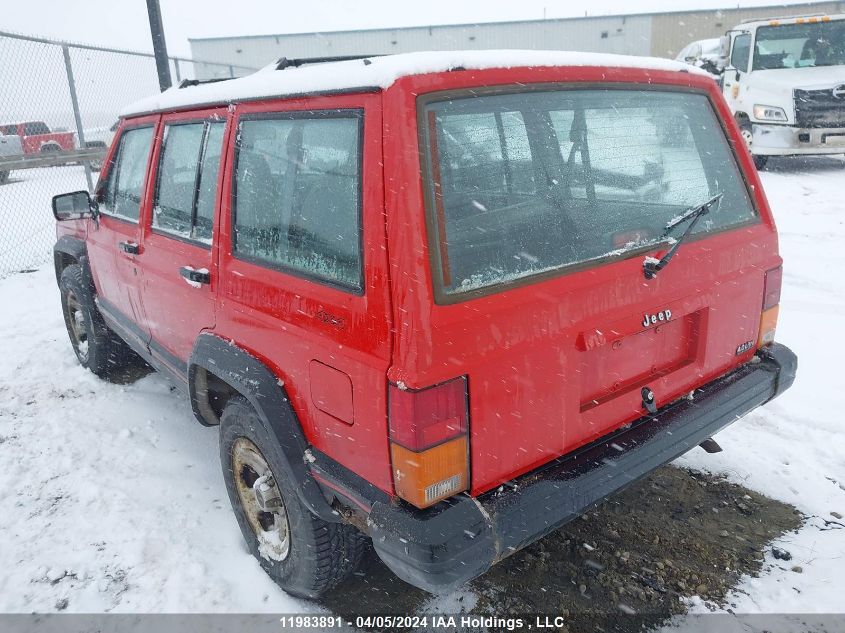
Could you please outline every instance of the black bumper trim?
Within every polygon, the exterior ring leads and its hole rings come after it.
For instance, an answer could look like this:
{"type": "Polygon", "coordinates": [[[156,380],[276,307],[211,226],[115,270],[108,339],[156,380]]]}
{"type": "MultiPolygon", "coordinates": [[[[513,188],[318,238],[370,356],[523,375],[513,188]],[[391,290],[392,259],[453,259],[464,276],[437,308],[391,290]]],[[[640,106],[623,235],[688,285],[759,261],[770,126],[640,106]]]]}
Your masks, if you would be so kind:
{"type": "Polygon", "coordinates": [[[400,503],[374,502],[369,518],[370,531],[377,554],[401,579],[433,593],[448,591],[481,574],[497,562],[569,522],[600,501],[683,454],[749,412],[791,387],[798,366],[795,354],[783,345],[775,344],[758,354],[754,361],[694,391],[694,399],[678,401],[589,446],[558,459],[491,492],[474,499],[465,494],[421,511],[400,503]]]}

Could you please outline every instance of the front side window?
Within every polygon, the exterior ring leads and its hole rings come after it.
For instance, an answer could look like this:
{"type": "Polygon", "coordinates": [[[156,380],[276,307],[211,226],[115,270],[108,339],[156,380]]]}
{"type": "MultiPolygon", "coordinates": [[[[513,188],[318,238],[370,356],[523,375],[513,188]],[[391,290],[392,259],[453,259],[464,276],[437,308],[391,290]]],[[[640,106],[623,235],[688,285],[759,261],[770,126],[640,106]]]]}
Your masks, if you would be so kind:
{"type": "Polygon", "coordinates": [[[845,20],[758,27],[754,50],[754,69],[758,70],[845,65],[845,20]]]}
{"type": "Polygon", "coordinates": [[[243,119],[239,125],[235,185],[235,220],[234,251],[237,256],[311,276],[357,291],[362,291],[360,223],[360,112],[318,112],[305,115],[281,114],[272,118],[243,119]]]}
{"type": "Polygon", "coordinates": [[[742,34],[735,37],[733,48],[731,55],[731,65],[738,70],[742,72],[747,72],[751,49],[751,34],[742,34]]]}
{"type": "Polygon", "coordinates": [[[128,129],[122,134],[114,163],[111,168],[100,199],[102,212],[137,222],[139,217],[148,160],[153,138],[153,127],[148,127],[128,129]]]}
{"type": "Polygon", "coordinates": [[[454,295],[527,278],[652,248],[668,239],[663,227],[679,214],[721,192],[722,202],[698,223],[694,233],[715,232],[755,220],[755,213],[727,140],[706,96],[698,94],[610,89],[543,91],[473,97],[430,103],[424,107],[429,183],[429,208],[435,278],[440,277],[442,293],[454,295]]]}
{"type": "Polygon", "coordinates": [[[199,122],[193,123],[168,125],[165,129],[164,143],[157,176],[157,187],[152,219],[153,227],[168,233],[209,244],[212,238],[213,220],[223,136],[224,122],[199,122]]]}

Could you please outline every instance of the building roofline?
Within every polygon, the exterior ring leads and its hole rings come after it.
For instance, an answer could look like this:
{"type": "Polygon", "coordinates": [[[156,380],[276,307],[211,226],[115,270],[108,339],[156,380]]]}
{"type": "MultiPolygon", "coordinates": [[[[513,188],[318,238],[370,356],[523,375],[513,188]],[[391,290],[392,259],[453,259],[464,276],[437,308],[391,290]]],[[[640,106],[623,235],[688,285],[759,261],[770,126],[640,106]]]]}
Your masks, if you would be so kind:
{"type": "Polygon", "coordinates": [[[493,25],[503,25],[532,24],[546,22],[565,22],[604,19],[659,16],[666,15],[685,15],[707,11],[717,12],[722,11],[755,10],[778,9],[782,11],[791,7],[808,7],[821,4],[828,4],[839,0],[813,0],[809,2],[796,2],[788,5],[780,4],[772,4],[744,7],[723,7],[668,11],[659,11],[635,13],[621,13],[605,15],[591,15],[555,18],[511,20],[466,23],[425,24],[404,26],[298,32],[219,36],[211,37],[188,38],[188,42],[203,42],[240,39],[256,39],[278,37],[303,36],[329,34],[371,33],[420,29],[443,28],[453,27],[464,28],[493,25]]]}

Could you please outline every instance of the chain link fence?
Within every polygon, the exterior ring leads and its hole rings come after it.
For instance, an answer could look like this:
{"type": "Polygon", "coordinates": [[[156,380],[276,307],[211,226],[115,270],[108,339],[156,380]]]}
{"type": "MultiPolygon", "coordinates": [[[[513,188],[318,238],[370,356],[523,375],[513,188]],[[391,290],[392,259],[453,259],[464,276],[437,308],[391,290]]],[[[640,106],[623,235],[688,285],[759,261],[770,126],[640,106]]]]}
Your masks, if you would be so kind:
{"type": "MultiPolygon", "coordinates": [[[[55,41],[12,33],[0,32],[0,145],[0,277],[40,266],[50,260],[55,234],[51,205],[52,196],[59,193],[92,188],[104,153],[112,139],[120,110],[128,103],[159,91],[155,61],[152,54],[55,41]]],[[[248,74],[255,68],[170,57],[171,75],[176,84],[201,72],[203,76],[232,77],[248,74]]]]}

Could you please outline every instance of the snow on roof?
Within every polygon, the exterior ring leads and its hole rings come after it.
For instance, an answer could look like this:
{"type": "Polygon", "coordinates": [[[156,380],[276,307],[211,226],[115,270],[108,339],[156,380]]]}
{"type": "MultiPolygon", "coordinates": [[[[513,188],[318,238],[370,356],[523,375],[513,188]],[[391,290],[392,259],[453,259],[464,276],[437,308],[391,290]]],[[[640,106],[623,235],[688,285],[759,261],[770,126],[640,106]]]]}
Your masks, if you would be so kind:
{"type": "Polygon", "coordinates": [[[312,64],[275,71],[276,64],[272,64],[250,75],[241,78],[183,88],[171,88],[164,92],[138,101],[123,109],[120,116],[130,116],[150,112],[196,106],[222,104],[248,99],[269,98],[328,91],[351,90],[357,88],[387,88],[399,78],[404,76],[445,71],[457,67],[471,69],[564,66],[591,66],[637,68],[667,71],[683,71],[710,76],[703,71],[689,65],[665,59],[610,54],[564,51],[510,50],[491,50],[487,51],[448,51],[407,53],[357,60],[312,64]]]}

